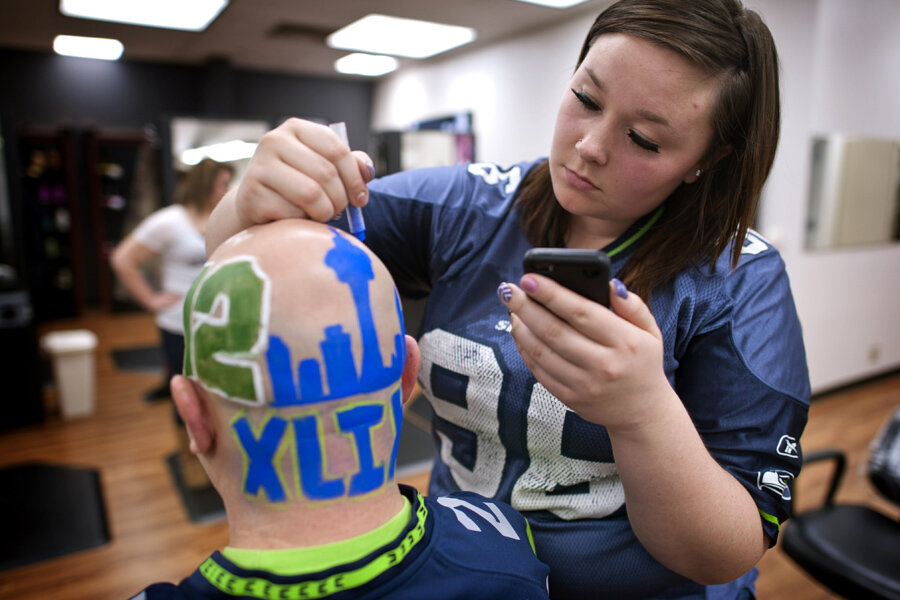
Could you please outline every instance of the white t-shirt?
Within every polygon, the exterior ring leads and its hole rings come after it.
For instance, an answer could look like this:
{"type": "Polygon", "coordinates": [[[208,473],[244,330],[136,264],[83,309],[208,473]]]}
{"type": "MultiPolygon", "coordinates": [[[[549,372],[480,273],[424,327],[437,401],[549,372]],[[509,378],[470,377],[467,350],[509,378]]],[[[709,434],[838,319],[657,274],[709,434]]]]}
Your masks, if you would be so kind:
{"type": "MultiPolygon", "coordinates": [[[[206,261],[205,243],[203,237],[193,224],[184,206],[175,204],[156,211],[139,224],[133,233],[136,240],[161,256],[162,263],[161,284],[162,290],[184,297],[206,261]]],[[[183,333],[182,308],[183,302],[177,302],[155,314],[157,324],[160,328],[173,333],[183,333]]]]}

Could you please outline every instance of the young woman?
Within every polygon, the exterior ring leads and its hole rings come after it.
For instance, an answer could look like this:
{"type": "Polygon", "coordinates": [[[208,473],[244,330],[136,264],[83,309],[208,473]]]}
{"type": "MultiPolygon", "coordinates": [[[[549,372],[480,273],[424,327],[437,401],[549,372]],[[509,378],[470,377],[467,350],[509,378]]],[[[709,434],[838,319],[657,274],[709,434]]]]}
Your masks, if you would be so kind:
{"type": "Polygon", "coordinates": [[[158,210],[146,218],[116,247],[111,256],[111,265],[119,279],[135,300],[148,311],[154,314],[162,336],[168,368],[172,374],[180,374],[183,357],[183,332],[181,302],[206,260],[204,234],[209,215],[228,190],[234,175],[234,168],[230,165],[206,159],[192,168],[181,183],[176,203],[158,210]],[[142,267],[156,257],[162,259],[162,273],[160,289],[155,289],[145,277],[142,267]]]}
{"type": "Polygon", "coordinates": [[[349,204],[366,205],[367,243],[390,269],[402,294],[429,297],[422,324],[420,385],[435,410],[434,430],[440,443],[430,485],[431,495],[464,489],[509,502],[530,520],[539,557],[551,566],[551,596],[559,598],[751,598],[759,557],[776,541],[779,527],[788,515],[791,482],[800,469],[799,439],[808,411],[809,384],[801,333],[784,267],[776,250],[749,229],[775,152],[779,130],[778,56],[767,26],[736,0],[621,0],[602,12],[588,32],[574,75],[562,95],[549,157],[503,168],[486,163],[403,173],[371,181],[368,157],[345,148],[324,126],[292,120],[265,136],[240,188],[212,214],[209,246],[252,224],[285,217],[332,218],[349,204]],[[522,253],[534,246],[602,249],[612,258],[611,310],[589,301],[540,276],[522,273],[522,253]]]}

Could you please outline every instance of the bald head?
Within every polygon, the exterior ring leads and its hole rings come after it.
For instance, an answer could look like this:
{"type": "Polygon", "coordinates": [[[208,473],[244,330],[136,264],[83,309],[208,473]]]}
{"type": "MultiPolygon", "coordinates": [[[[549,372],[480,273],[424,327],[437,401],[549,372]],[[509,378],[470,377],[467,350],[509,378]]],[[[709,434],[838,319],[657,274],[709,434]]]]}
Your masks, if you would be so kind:
{"type": "Polygon", "coordinates": [[[404,335],[398,295],[386,267],[361,243],[337,229],[307,220],[284,220],[248,229],[222,244],[208,261],[185,300],[185,375],[195,381],[198,396],[174,384],[173,396],[204,467],[232,513],[237,498],[249,499],[253,505],[331,506],[338,499],[366,497],[386,489],[393,480],[404,399],[412,388],[419,362],[415,343],[404,335]]]}
{"type": "Polygon", "coordinates": [[[283,407],[334,400],[384,390],[399,381],[403,366],[405,345],[399,301],[391,277],[381,262],[361,243],[339,230],[311,221],[290,219],[254,227],[223,243],[212,256],[185,301],[185,372],[209,392],[241,404],[283,407]]]}

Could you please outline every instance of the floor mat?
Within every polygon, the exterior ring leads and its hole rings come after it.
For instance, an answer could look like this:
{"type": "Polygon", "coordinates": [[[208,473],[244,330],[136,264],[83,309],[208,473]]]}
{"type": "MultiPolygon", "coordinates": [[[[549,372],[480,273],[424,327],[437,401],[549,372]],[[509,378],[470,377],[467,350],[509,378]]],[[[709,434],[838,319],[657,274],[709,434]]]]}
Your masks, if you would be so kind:
{"type": "Polygon", "coordinates": [[[141,347],[115,349],[111,351],[112,356],[115,367],[120,370],[145,371],[151,371],[155,372],[164,370],[164,359],[162,348],[158,346],[143,346],[141,347]]]}
{"type": "Polygon", "coordinates": [[[102,545],[110,541],[110,536],[98,470],[37,463],[29,463],[0,469],[0,540],[0,570],[26,565],[102,545]]]}
{"type": "Polygon", "coordinates": [[[180,464],[178,460],[178,453],[171,453],[166,459],[173,482],[190,520],[195,523],[200,523],[216,521],[224,519],[226,515],[222,501],[216,490],[211,485],[206,487],[197,489],[188,487],[185,483],[181,473],[180,464]]]}
{"type": "Polygon", "coordinates": [[[404,477],[427,471],[431,468],[436,451],[434,439],[431,434],[431,422],[433,411],[427,400],[420,395],[410,404],[405,407],[398,452],[396,470],[396,477],[404,477]]]}

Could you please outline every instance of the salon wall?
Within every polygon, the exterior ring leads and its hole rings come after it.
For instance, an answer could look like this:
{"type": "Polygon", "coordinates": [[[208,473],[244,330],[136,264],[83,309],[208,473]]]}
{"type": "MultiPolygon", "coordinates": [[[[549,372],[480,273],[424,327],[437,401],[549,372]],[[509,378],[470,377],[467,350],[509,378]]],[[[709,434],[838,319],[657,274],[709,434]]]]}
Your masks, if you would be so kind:
{"type": "Polygon", "coordinates": [[[761,230],[775,240],[785,255],[804,329],[814,389],[829,388],[900,366],[900,319],[896,318],[900,301],[900,244],[850,249],[805,251],[804,242],[812,136],[834,132],[900,139],[900,69],[896,68],[900,57],[900,4],[892,0],[807,0],[797,2],[757,1],[770,21],[782,56],[784,76],[784,131],[777,161],[766,193],[761,218],[761,230]]]}
{"type": "MultiPolygon", "coordinates": [[[[811,136],[834,131],[900,138],[900,70],[896,69],[900,55],[900,4],[893,0],[746,0],[747,5],[761,11],[776,39],[782,65],[782,136],[776,161],[763,198],[758,229],[780,249],[786,261],[803,327],[814,393],[900,367],[900,245],[808,252],[804,247],[811,136]]],[[[477,160],[491,160],[503,165],[547,154],[557,106],[590,23],[603,4],[591,3],[590,12],[578,13],[566,22],[428,66],[408,68],[378,83],[375,89],[372,122],[374,129],[395,129],[413,121],[469,109],[474,114],[477,160]]]]}

